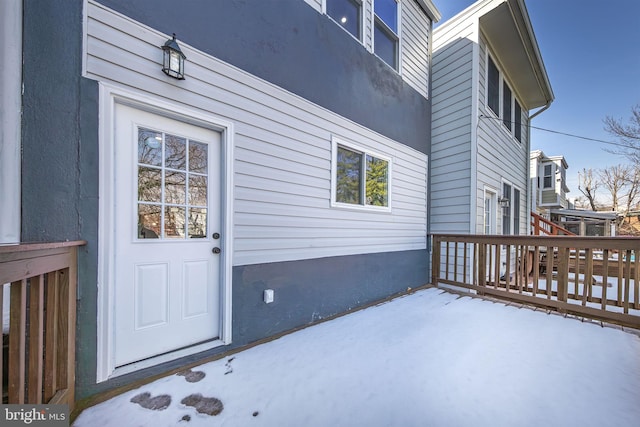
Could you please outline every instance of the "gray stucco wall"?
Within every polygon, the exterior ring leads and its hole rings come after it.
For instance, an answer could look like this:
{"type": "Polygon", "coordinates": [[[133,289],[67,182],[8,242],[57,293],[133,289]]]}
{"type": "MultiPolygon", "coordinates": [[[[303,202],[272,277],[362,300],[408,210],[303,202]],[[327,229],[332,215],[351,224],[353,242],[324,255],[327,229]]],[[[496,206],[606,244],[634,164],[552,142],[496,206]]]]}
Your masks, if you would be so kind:
{"type": "Polygon", "coordinates": [[[430,102],[402,80],[400,76],[326,16],[320,14],[302,0],[259,0],[191,1],[188,8],[173,0],[100,0],[103,4],[149,26],[168,34],[177,33],[177,39],[238,67],[393,139],[429,155],[430,135],[430,102]]]}
{"type": "MultiPolygon", "coordinates": [[[[82,39],[82,0],[30,0],[24,2],[24,78],[22,141],[22,241],[86,240],[88,244],[80,250],[77,331],[76,397],[81,398],[192,362],[204,356],[200,354],[97,384],[95,380],[96,373],[98,214],[98,83],[81,77],[82,39]]],[[[429,154],[430,103],[402,80],[399,76],[333,23],[300,0],[248,1],[194,1],[184,8],[172,0],[104,0],[103,3],[148,25],[168,33],[176,32],[179,39],[396,140],[429,154]]],[[[208,356],[351,309],[425,283],[429,268],[428,251],[410,251],[236,267],[233,271],[233,345],[208,352],[208,356]],[[266,287],[276,289],[276,302],[267,306],[259,297],[266,287]]]]}

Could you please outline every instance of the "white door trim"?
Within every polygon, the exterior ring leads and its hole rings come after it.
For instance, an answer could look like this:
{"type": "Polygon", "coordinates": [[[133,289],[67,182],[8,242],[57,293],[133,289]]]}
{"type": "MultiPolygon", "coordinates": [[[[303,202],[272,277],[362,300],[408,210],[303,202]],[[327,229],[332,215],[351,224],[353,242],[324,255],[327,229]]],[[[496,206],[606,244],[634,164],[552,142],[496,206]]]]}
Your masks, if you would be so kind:
{"type": "Polygon", "coordinates": [[[99,129],[99,199],[97,321],[97,358],[96,381],[101,382],[113,377],[151,366],[221,345],[230,344],[232,337],[232,292],[233,216],[233,182],[234,134],[233,123],[201,112],[180,104],[166,102],[162,99],[100,82],[99,129]],[[221,133],[222,181],[222,192],[221,209],[223,239],[221,243],[221,320],[220,339],[207,343],[159,356],[129,365],[123,368],[115,368],[114,335],[114,238],[111,233],[115,229],[114,222],[114,161],[113,154],[116,102],[198,126],[214,130],[221,133]]]}

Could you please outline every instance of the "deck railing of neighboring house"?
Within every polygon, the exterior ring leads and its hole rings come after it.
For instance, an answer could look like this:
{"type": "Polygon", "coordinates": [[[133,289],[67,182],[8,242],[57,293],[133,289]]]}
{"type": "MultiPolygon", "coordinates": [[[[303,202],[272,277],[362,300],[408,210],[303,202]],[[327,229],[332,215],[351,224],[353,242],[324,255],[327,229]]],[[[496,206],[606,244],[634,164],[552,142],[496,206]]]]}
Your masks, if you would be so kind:
{"type": "Polygon", "coordinates": [[[640,329],[640,239],[621,237],[526,236],[450,235],[433,235],[432,264],[432,285],[447,284],[469,289],[481,294],[530,304],[565,313],[573,314],[640,329]]]}
{"type": "Polygon", "coordinates": [[[0,291],[0,326],[3,332],[3,350],[0,354],[0,383],[2,387],[2,403],[17,404],[68,404],[72,410],[75,398],[75,344],[77,257],[77,248],[85,242],[76,242],[25,244],[0,246],[0,290],[10,286],[8,326],[4,320],[7,313],[3,311],[3,295],[0,291]]]}
{"type": "Polygon", "coordinates": [[[576,234],[560,226],[538,214],[534,212],[531,212],[531,217],[532,235],[562,235],[575,236],[576,234]]]}

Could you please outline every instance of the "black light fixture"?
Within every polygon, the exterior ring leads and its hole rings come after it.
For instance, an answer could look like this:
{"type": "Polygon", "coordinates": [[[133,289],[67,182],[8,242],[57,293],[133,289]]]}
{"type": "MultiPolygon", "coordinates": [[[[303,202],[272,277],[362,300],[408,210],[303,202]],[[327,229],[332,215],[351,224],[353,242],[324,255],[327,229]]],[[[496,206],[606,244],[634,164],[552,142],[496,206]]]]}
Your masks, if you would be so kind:
{"type": "Polygon", "coordinates": [[[501,197],[503,198],[499,198],[498,201],[499,203],[501,208],[509,208],[510,206],[510,199],[509,199],[505,197],[501,197]]]}
{"type": "Polygon", "coordinates": [[[177,42],[175,33],[174,32],[172,38],[166,41],[162,47],[163,53],[163,66],[162,71],[169,76],[180,80],[184,80],[184,61],[186,57],[180,48],[177,42]]]}

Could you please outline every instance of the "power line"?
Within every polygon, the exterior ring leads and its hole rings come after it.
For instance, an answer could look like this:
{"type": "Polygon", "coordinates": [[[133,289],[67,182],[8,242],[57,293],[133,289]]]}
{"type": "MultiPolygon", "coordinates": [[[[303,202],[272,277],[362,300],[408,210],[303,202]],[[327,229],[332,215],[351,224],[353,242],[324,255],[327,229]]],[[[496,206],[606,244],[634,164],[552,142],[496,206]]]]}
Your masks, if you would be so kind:
{"type": "MultiPolygon", "coordinates": [[[[621,147],[627,149],[640,149],[640,148],[634,147],[620,143],[593,138],[583,136],[560,131],[539,127],[525,124],[521,124],[521,125],[529,128],[569,137],[595,142],[621,147]]],[[[503,119],[496,117],[492,117],[481,115],[478,117],[486,119],[503,121],[503,119]]],[[[511,121],[512,125],[517,122],[511,121]]]]}

